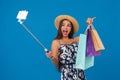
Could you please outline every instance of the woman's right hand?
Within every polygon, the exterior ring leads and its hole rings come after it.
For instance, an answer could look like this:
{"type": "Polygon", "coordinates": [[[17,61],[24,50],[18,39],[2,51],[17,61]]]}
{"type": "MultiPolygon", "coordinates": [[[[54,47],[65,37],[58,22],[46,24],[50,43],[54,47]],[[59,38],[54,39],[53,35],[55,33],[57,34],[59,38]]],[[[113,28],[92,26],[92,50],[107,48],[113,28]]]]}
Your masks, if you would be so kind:
{"type": "Polygon", "coordinates": [[[46,56],[49,58],[53,57],[52,56],[52,52],[50,51],[48,52],[46,52],[46,56]]]}

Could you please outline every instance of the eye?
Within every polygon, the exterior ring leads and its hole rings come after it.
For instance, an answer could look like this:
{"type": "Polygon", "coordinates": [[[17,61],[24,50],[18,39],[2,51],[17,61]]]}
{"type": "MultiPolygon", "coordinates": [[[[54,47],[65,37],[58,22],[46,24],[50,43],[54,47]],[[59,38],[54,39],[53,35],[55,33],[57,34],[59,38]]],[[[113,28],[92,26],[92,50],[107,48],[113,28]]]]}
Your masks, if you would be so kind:
{"type": "Polygon", "coordinates": [[[69,24],[66,26],[71,27],[71,25],[69,24]]]}
{"type": "Polygon", "coordinates": [[[62,26],[65,26],[64,22],[63,24],[62,22],[62,26]]]}

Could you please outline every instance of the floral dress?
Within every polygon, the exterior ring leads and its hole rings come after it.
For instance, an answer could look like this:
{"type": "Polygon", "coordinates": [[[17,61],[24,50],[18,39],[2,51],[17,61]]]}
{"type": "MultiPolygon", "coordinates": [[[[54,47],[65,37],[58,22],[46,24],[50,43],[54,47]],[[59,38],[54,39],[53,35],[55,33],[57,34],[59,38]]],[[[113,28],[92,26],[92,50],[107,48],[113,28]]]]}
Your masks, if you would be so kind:
{"type": "Polygon", "coordinates": [[[76,56],[78,48],[78,44],[75,42],[74,42],[70,44],[60,44],[59,53],[59,57],[58,55],[59,59],[59,62],[61,74],[61,80],[87,80],[85,78],[84,71],[81,69],[74,68],[76,56]]]}

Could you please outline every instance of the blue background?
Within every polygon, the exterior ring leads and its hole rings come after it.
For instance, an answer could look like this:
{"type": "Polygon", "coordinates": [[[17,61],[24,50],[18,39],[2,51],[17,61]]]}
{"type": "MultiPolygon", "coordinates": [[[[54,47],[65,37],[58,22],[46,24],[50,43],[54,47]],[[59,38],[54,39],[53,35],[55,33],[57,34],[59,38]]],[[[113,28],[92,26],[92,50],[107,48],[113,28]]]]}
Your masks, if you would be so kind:
{"type": "Polygon", "coordinates": [[[119,49],[120,41],[119,30],[120,20],[120,5],[119,7],[120,1],[118,0],[1,0],[0,3],[0,80],[59,80],[60,78],[60,74],[55,67],[46,56],[44,51],[37,43],[23,28],[17,21],[16,17],[18,13],[19,10],[28,10],[29,12],[27,19],[24,23],[31,31],[35,35],[36,35],[41,42],[50,50],[51,48],[51,43],[54,38],[56,35],[57,31],[55,27],[54,26],[54,21],[55,17],[61,14],[68,14],[75,17],[78,21],[80,25],[79,31],[74,36],[81,34],[79,33],[83,33],[86,27],[86,20],[88,17],[92,17],[96,16],[97,17],[95,21],[93,23],[101,38],[103,42],[106,49],[100,53],[103,55],[99,56],[100,57],[95,57],[95,66],[85,71],[86,76],[88,80],[120,80],[120,64],[119,60],[120,53],[119,49]]]}

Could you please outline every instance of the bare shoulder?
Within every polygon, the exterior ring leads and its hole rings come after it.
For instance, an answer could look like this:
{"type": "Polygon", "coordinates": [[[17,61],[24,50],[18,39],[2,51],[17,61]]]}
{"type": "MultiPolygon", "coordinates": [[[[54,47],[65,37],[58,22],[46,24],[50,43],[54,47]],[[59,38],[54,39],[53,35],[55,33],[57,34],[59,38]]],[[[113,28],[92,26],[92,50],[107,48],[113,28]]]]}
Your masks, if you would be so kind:
{"type": "Polygon", "coordinates": [[[53,39],[52,44],[59,44],[59,40],[54,40],[53,39]]]}
{"type": "Polygon", "coordinates": [[[53,40],[52,43],[52,47],[54,47],[58,48],[59,46],[59,40],[53,40]]]}
{"type": "Polygon", "coordinates": [[[78,44],[80,37],[81,36],[76,36],[78,37],[74,37],[75,42],[77,42],[78,44]]]}

